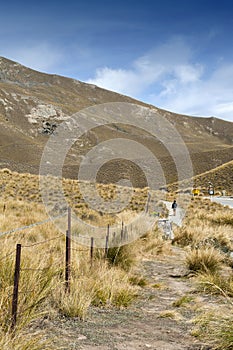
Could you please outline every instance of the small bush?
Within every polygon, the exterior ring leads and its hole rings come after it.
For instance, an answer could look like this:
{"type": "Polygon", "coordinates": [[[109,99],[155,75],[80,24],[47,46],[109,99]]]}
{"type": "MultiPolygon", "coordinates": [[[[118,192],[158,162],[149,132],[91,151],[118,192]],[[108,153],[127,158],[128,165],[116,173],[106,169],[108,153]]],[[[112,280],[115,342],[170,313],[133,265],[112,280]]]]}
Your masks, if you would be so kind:
{"type": "Polygon", "coordinates": [[[192,297],[185,295],[183,296],[172,303],[172,306],[177,307],[181,307],[188,303],[190,303],[193,299],[192,297]]]}
{"type": "Polygon", "coordinates": [[[233,320],[231,312],[232,312],[232,307],[228,315],[223,316],[222,314],[218,314],[211,312],[205,312],[195,319],[194,322],[196,326],[192,331],[192,335],[198,337],[207,341],[211,349],[216,350],[233,350],[233,320]]]}
{"type": "Polygon", "coordinates": [[[121,268],[126,271],[128,271],[135,265],[137,261],[136,251],[134,248],[134,244],[128,244],[118,247],[112,247],[108,249],[107,258],[109,262],[113,265],[119,266],[121,268]]]}
{"type": "Polygon", "coordinates": [[[145,287],[147,284],[147,282],[145,278],[140,276],[138,276],[134,275],[136,276],[131,276],[129,279],[130,283],[133,285],[139,286],[141,287],[145,287]]]}
{"type": "Polygon", "coordinates": [[[135,298],[136,296],[136,294],[134,290],[128,286],[126,286],[124,287],[119,289],[115,294],[112,299],[112,304],[117,307],[126,307],[130,305],[135,298]]]}
{"type": "Polygon", "coordinates": [[[194,272],[213,272],[218,271],[220,267],[223,260],[222,256],[216,249],[212,248],[199,248],[201,249],[196,249],[192,250],[187,254],[186,259],[186,264],[189,270],[193,271],[194,272]]]}
{"type": "Polygon", "coordinates": [[[200,287],[199,288],[205,292],[212,294],[218,294],[222,295],[226,297],[233,297],[233,277],[231,276],[228,277],[220,275],[219,273],[213,273],[215,274],[209,273],[204,273],[198,277],[198,281],[200,285],[200,287]]]}
{"type": "Polygon", "coordinates": [[[70,289],[70,293],[65,292],[63,285],[58,289],[54,295],[54,301],[55,305],[58,309],[61,314],[67,317],[77,317],[81,319],[85,318],[87,311],[93,300],[94,296],[94,290],[90,287],[89,289],[87,286],[87,280],[86,283],[82,280],[83,281],[72,281],[70,289]]]}

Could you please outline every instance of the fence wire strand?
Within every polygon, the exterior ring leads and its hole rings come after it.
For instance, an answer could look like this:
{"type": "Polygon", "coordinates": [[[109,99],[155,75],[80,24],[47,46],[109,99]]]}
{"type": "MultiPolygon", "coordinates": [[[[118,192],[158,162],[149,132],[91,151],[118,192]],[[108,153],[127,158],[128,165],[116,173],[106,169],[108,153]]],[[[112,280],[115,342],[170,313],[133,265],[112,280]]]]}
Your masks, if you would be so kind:
{"type": "Polygon", "coordinates": [[[50,267],[47,267],[43,268],[21,268],[20,271],[42,271],[50,269],[50,267]]]}
{"type": "Polygon", "coordinates": [[[30,228],[38,226],[49,222],[54,221],[67,215],[67,213],[63,213],[62,215],[57,216],[53,218],[49,218],[45,220],[38,222],[25,226],[24,226],[17,228],[12,229],[8,231],[2,232],[0,232],[0,236],[4,235],[9,234],[20,231],[30,228]]]}
{"type": "Polygon", "coordinates": [[[79,249],[71,248],[71,251],[83,252],[87,252],[90,250],[88,249],[79,249]]]}
{"type": "Polygon", "coordinates": [[[12,251],[5,256],[1,258],[0,257],[0,261],[2,261],[8,257],[14,254],[15,254],[15,250],[13,251],[12,251]]]}
{"type": "MultiPolygon", "coordinates": [[[[85,239],[90,241],[91,246],[94,242],[94,240],[99,238],[81,235],[78,235],[72,239],[72,243],[75,243],[76,248],[70,247],[70,251],[79,252],[90,252],[90,247],[93,253],[93,246],[86,248],[82,248],[83,244],[82,244],[74,239],[75,238],[85,239]]],[[[67,215],[67,213],[63,213],[63,214],[53,218],[49,218],[43,221],[35,223],[30,225],[21,227],[4,232],[0,232],[0,236],[11,233],[20,231],[37,226],[50,222],[54,221],[67,215]]],[[[48,242],[57,240],[65,236],[62,232],[62,234],[56,236],[42,241],[29,244],[21,245],[22,248],[29,248],[44,244],[48,242]]],[[[23,295],[27,297],[28,294],[36,293],[40,287],[40,283],[37,278],[37,282],[34,286],[33,285],[34,289],[27,289],[18,291],[18,294],[23,295]]],[[[33,304],[25,307],[22,304],[17,313],[17,305],[16,308],[16,315],[22,317],[25,313],[25,312],[29,312],[34,308],[33,304]]],[[[47,267],[41,268],[40,267],[36,268],[25,267],[21,268],[19,263],[18,267],[20,271],[44,271],[49,270],[51,266],[47,267]]],[[[15,249],[3,257],[0,258],[0,262],[1,261],[14,254],[15,254],[15,249]]],[[[58,268],[62,268],[60,261],[56,262],[52,265],[58,268]]],[[[61,272],[56,270],[55,275],[61,276],[61,272]]],[[[15,294],[9,291],[9,297],[11,297],[15,294]]],[[[63,282],[67,287],[67,280],[63,282]]],[[[109,226],[108,228],[108,233],[111,234],[109,226]]],[[[13,327],[16,326],[12,322],[13,327]]],[[[12,319],[15,316],[15,315],[12,315],[12,319]]],[[[26,288],[31,286],[27,285],[26,288]]],[[[14,300],[11,304],[13,305],[14,300]]],[[[123,224],[122,227],[123,230],[123,224]]],[[[67,245],[66,248],[67,250],[67,245]]]]}
{"type": "Polygon", "coordinates": [[[30,245],[22,245],[22,248],[29,248],[39,245],[47,243],[47,242],[56,240],[62,237],[63,236],[64,238],[64,234],[60,234],[59,236],[51,238],[52,239],[49,239],[35,243],[34,243],[30,245]]]}

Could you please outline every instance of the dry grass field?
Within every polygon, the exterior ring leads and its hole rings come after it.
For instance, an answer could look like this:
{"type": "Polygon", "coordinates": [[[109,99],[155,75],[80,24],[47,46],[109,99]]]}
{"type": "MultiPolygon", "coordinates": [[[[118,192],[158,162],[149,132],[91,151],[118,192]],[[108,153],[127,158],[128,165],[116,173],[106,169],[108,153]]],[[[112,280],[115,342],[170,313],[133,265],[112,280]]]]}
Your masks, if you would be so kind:
{"type": "MultiPolygon", "coordinates": [[[[20,174],[16,172],[13,172],[8,169],[2,169],[0,172],[0,194],[3,199],[16,199],[20,201],[26,201],[34,203],[42,203],[41,194],[39,190],[39,177],[31,174],[20,174]]],[[[85,190],[85,183],[82,183],[82,188],[80,188],[80,184],[77,180],[67,179],[63,179],[62,183],[64,191],[64,195],[67,201],[71,206],[75,213],[83,219],[88,220],[90,218],[95,219],[96,222],[106,220],[106,224],[111,223],[118,217],[111,215],[111,217],[102,214],[102,209],[101,204],[98,208],[99,213],[98,213],[90,208],[87,203],[89,199],[91,200],[92,193],[89,187],[85,190]],[[82,193],[84,187],[85,194],[85,200],[82,193]]],[[[130,196],[129,202],[125,209],[136,212],[140,212],[145,210],[148,197],[148,188],[131,188],[120,186],[113,184],[96,184],[97,190],[100,197],[107,203],[115,199],[119,196],[126,199],[130,196]]],[[[53,200],[49,205],[52,206],[59,202],[59,194],[57,188],[57,182],[53,178],[46,180],[49,184],[47,189],[53,200]]],[[[151,197],[151,204],[153,207],[153,203],[157,203],[157,197],[155,192],[151,197]]]]}
{"type": "MultiPolygon", "coordinates": [[[[96,307],[119,308],[126,307],[131,304],[138,294],[138,290],[144,283],[143,277],[136,272],[135,267],[146,251],[152,251],[162,250],[163,242],[156,229],[140,239],[130,244],[117,248],[109,248],[107,258],[104,259],[104,249],[95,249],[93,262],[91,267],[90,260],[90,248],[73,242],[71,251],[72,259],[70,293],[65,292],[64,269],[65,245],[65,236],[54,227],[53,223],[46,223],[37,227],[31,228],[15,233],[0,236],[2,249],[0,256],[1,271],[0,276],[0,301],[1,309],[0,314],[1,334],[0,346],[1,350],[18,349],[51,349],[51,345],[41,342],[41,334],[36,337],[31,337],[29,329],[31,322],[44,317],[54,319],[59,316],[84,319],[88,310],[91,305],[96,307]],[[17,324],[15,331],[10,333],[11,319],[11,309],[14,271],[15,249],[16,243],[20,243],[22,247],[22,256],[17,324]]],[[[23,200],[1,198],[0,213],[0,220],[1,232],[7,230],[42,221],[47,218],[43,205],[33,202],[27,202],[23,200]]]]}
{"type": "MultiPolygon", "coordinates": [[[[151,293],[158,291],[169,294],[164,309],[155,315],[156,319],[161,319],[164,325],[174,322],[175,329],[181,331],[183,326],[188,327],[190,339],[196,339],[206,343],[206,349],[227,350],[233,349],[233,269],[232,210],[200,197],[191,199],[183,227],[174,228],[175,237],[172,242],[162,239],[162,234],[155,225],[153,229],[132,242],[119,248],[110,248],[106,260],[104,249],[95,249],[93,264],[90,264],[90,248],[73,241],[71,253],[72,257],[70,293],[65,292],[64,271],[65,245],[65,236],[50,222],[31,228],[0,236],[1,243],[0,264],[0,349],[7,350],[72,349],[65,345],[59,347],[51,341],[48,331],[40,325],[46,320],[59,327],[59,320],[85,320],[90,317],[89,310],[107,310],[114,317],[122,310],[135,308],[139,300],[146,297],[152,308],[158,303],[151,293]],[[163,265],[166,261],[184,268],[186,272],[182,274],[180,283],[184,286],[190,285],[192,290],[188,293],[179,289],[179,299],[172,299],[174,282],[168,287],[162,273],[166,269],[161,267],[161,274],[156,281],[148,282],[151,277],[146,275],[143,266],[161,262],[163,265]],[[22,255],[17,326],[14,331],[10,332],[15,250],[16,243],[22,243],[22,255]]],[[[38,177],[27,174],[18,174],[5,169],[0,172],[1,199],[0,204],[0,232],[43,221],[47,216],[38,191],[38,177]]],[[[134,189],[133,196],[129,206],[119,219],[116,215],[103,215],[91,212],[85,204],[74,180],[63,180],[65,193],[83,219],[98,226],[101,222],[110,225],[118,220],[130,220],[140,209],[144,208],[147,197],[147,189],[134,189]]],[[[105,199],[114,198],[116,187],[113,185],[99,185],[100,195],[105,199]]]]}

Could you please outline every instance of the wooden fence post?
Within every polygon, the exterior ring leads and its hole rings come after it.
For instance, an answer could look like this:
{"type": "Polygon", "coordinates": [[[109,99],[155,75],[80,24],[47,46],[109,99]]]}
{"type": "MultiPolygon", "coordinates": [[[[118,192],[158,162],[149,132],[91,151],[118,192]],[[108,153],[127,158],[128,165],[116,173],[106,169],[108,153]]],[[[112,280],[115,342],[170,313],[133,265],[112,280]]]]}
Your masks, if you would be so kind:
{"type": "Polygon", "coordinates": [[[18,298],[18,290],[19,286],[20,270],[21,252],[21,244],[17,244],[16,249],[15,271],[14,276],[14,286],[13,290],[12,307],[12,318],[11,329],[13,330],[15,328],[17,319],[18,298]]]}

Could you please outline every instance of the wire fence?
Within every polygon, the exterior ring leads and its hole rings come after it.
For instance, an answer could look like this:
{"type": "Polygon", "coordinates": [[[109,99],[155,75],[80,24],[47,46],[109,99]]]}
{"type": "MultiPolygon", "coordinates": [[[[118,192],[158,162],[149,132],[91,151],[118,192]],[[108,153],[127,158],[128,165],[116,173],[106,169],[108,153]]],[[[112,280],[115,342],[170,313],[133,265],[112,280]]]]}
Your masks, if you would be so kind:
{"type": "MultiPolygon", "coordinates": [[[[52,265],[55,268],[59,266],[54,275],[58,274],[59,278],[63,278],[62,285],[66,293],[70,293],[71,283],[71,276],[75,271],[71,269],[72,258],[78,253],[89,253],[89,258],[90,268],[94,267],[93,266],[95,256],[94,252],[96,248],[100,249],[98,243],[98,236],[94,237],[94,232],[91,233],[92,237],[78,234],[73,237],[78,238],[82,240],[71,239],[71,210],[69,207],[68,210],[60,215],[55,217],[46,219],[42,221],[9,230],[4,232],[0,232],[0,236],[17,232],[45,224],[67,216],[67,231],[50,238],[38,242],[34,242],[30,244],[17,244],[16,249],[11,251],[4,256],[0,258],[1,266],[3,261],[7,261],[8,258],[15,256],[13,287],[13,292],[8,294],[11,299],[11,305],[10,326],[12,331],[15,329],[18,317],[28,310],[33,309],[33,307],[25,305],[25,301],[30,292],[33,296],[37,294],[40,289],[40,283],[46,275],[42,273],[49,271],[52,265]],[[22,250],[36,248],[47,244],[53,241],[57,241],[63,239],[65,236],[64,249],[64,261],[62,260],[56,261],[45,267],[39,266],[37,268],[33,266],[25,266],[21,261],[22,250]],[[20,287],[20,277],[22,272],[26,273],[30,276],[35,276],[35,272],[41,273],[41,279],[38,277],[33,286],[29,285],[20,287]],[[84,240],[86,248],[83,247],[82,238],[84,240]],[[22,297],[22,301],[20,304],[19,302],[22,297]]],[[[132,224],[126,226],[122,220],[118,228],[107,225],[103,238],[105,241],[100,255],[98,250],[98,260],[100,256],[104,259],[109,259],[109,251],[110,247],[115,245],[120,246],[128,242],[129,235],[132,235],[132,224]]]]}
{"type": "Polygon", "coordinates": [[[64,237],[64,234],[60,234],[60,235],[49,239],[34,243],[33,243],[29,245],[22,245],[22,248],[29,248],[44,244],[48,242],[56,240],[62,238],[60,237],[64,237]]]}
{"type": "Polygon", "coordinates": [[[8,257],[13,255],[14,253],[15,255],[15,250],[12,251],[8,253],[8,254],[3,257],[0,258],[0,262],[8,258],[8,257]]]}
{"type": "Polygon", "coordinates": [[[4,232],[0,232],[0,236],[13,233],[27,229],[32,228],[37,226],[42,225],[46,223],[54,221],[67,215],[68,214],[64,213],[61,215],[57,216],[53,218],[49,218],[42,221],[38,222],[28,225],[27,225],[17,228],[12,229],[4,232]]]}
{"type": "MultiPolygon", "coordinates": [[[[19,297],[24,296],[30,293],[34,293],[38,288],[21,290],[20,287],[20,275],[22,271],[33,272],[37,271],[43,273],[43,271],[49,270],[51,266],[42,268],[26,267],[22,266],[21,259],[21,254],[23,249],[29,249],[34,248],[40,245],[45,245],[52,241],[58,240],[65,237],[64,252],[65,259],[64,274],[64,280],[65,290],[68,294],[70,292],[71,270],[71,252],[77,253],[85,252],[90,254],[90,267],[93,266],[95,243],[95,238],[81,235],[77,236],[89,241],[87,248],[79,248],[80,244],[73,239],[72,242],[77,246],[72,248],[71,240],[71,210],[69,207],[67,212],[61,215],[28,225],[24,226],[0,233],[0,236],[20,231],[44,224],[53,221],[62,217],[67,216],[67,226],[68,228],[65,235],[63,233],[51,238],[30,244],[17,244],[16,249],[11,251],[0,259],[1,262],[15,255],[15,263],[13,287],[13,292],[8,295],[12,298],[11,307],[11,330],[14,330],[16,325],[18,316],[24,313],[22,310],[18,311],[19,297]]],[[[110,236],[110,224],[106,228],[106,238],[103,257],[107,259],[108,255],[110,236]]],[[[127,231],[124,227],[124,224],[122,221],[119,235],[121,240],[125,240],[127,231]]],[[[113,241],[117,233],[113,232],[112,237],[113,241]]],[[[61,267],[61,262],[58,263],[59,267],[61,267]]],[[[31,307],[26,308],[26,310],[30,309],[31,307]]]]}

